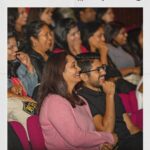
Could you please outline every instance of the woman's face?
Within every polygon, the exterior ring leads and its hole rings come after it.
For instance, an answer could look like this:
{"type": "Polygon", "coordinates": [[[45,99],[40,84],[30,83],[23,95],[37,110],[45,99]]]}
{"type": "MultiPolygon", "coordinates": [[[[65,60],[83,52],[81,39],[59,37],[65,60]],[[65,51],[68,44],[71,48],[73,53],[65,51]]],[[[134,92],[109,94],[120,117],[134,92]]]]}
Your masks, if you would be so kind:
{"type": "Polygon", "coordinates": [[[104,30],[101,26],[89,39],[90,46],[94,46],[92,47],[98,48],[98,47],[101,42],[105,42],[104,31],[104,30]]]}
{"type": "Polygon", "coordinates": [[[18,49],[17,44],[15,37],[12,37],[8,39],[8,51],[7,52],[8,60],[11,61],[16,59],[18,49]]]}
{"type": "Polygon", "coordinates": [[[16,24],[20,26],[22,26],[26,25],[27,21],[28,13],[27,14],[26,8],[18,8],[18,17],[16,21],[16,24]]]}
{"type": "Polygon", "coordinates": [[[75,59],[70,55],[67,55],[66,58],[67,63],[66,64],[65,69],[63,73],[64,80],[65,80],[68,85],[68,87],[70,86],[74,86],[80,81],[81,81],[79,74],[80,69],[77,65],[77,63],[75,59]]]}
{"type": "Polygon", "coordinates": [[[44,25],[40,30],[40,31],[37,38],[32,37],[31,40],[32,38],[32,43],[33,49],[34,49],[38,50],[42,52],[46,52],[49,48],[51,48],[53,41],[53,33],[49,28],[47,25],[44,25]]]}
{"type": "Polygon", "coordinates": [[[81,46],[81,41],[80,32],[77,26],[72,28],[71,28],[68,34],[67,35],[67,41],[68,45],[73,46],[75,45],[73,44],[79,43],[81,46]]]}
{"type": "Polygon", "coordinates": [[[53,9],[49,8],[45,8],[40,17],[41,20],[45,22],[49,25],[53,23],[52,14],[53,16],[53,9]]]}
{"type": "Polygon", "coordinates": [[[107,10],[103,16],[102,15],[102,20],[103,20],[107,23],[114,21],[115,17],[113,10],[111,8],[107,9],[107,10]]]}
{"type": "Polygon", "coordinates": [[[121,29],[117,35],[114,40],[120,45],[122,45],[126,44],[127,40],[127,37],[128,35],[125,29],[126,28],[121,28],[121,29]]]}

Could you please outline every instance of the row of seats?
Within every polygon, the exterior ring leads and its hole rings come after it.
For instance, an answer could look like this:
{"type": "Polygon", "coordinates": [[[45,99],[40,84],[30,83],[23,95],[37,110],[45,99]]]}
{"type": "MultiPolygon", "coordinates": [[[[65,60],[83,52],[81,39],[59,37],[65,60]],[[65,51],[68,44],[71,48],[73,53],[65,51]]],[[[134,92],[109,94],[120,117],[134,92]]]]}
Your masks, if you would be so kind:
{"type": "Polygon", "coordinates": [[[20,140],[21,143],[24,149],[25,150],[46,150],[44,142],[44,140],[41,128],[39,122],[39,117],[36,115],[32,115],[34,116],[30,116],[27,120],[27,128],[30,141],[28,141],[27,135],[25,130],[23,126],[19,122],[15,121],[10,121],[10,123],[20,140]],[[30,145],[31,143],[31,147],[30,145]]]}

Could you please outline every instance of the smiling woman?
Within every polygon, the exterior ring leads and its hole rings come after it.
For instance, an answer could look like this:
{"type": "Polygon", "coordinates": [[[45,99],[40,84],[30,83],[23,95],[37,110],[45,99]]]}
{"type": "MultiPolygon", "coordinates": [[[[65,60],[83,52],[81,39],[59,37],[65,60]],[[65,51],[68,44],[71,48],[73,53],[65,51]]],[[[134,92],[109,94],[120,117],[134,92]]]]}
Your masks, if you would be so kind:
{"type": "Polygon", "coordinates": [[[106,142],[113,144],[117,141],[116,137],[114,134],[103,132],[96,132],[93,123],[92,117],[88,106],[85,100],[77,95],[74,90],[75,85],[80,81],[79,72],[80,70],[73,56],[66,53],[61,53],[55,54],[48,60],[44,69],[40,87],[39,90],[39,99],[40,103],[39,107],[40,111],[39,113],[40,121],[41,126],[45,141],[46,147],[48,150],[53,149],[62,149],[60,150],[69,149],[75,150],[78,148],[84,150],[98,150],[100,145],[106,142]],[[53,137],[55,134],[55,138],[53,137]]]}
{"type": "Polygon", "coordinates": [[[48,58],[47,52],[51,46],[53,41],[53,36],[52,31],[45,22],[41,21],[32,21],[26,28],[25,33],[26,37],[26,41],[25,42],[27,46],[28,46],[26,50],[30,57],[33,65],[38,75],[39,80],[40,82],[43,67],[45,63],[48,58]]]}

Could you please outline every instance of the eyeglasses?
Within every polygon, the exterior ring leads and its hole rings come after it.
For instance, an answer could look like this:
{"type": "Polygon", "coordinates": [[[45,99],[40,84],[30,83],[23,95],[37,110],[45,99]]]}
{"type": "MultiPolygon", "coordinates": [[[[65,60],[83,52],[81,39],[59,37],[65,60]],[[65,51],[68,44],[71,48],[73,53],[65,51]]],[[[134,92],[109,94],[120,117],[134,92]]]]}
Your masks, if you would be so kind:
{"type": "Polygon", "coordinates": [[[90,72],[97,71],[99,72],[104,70],[105,72],[106,70],[106,65],[103,65],[96,68],[96,69],[85,71],[80,71],[80,75],[82,73],[86,73],[90,72]]]}

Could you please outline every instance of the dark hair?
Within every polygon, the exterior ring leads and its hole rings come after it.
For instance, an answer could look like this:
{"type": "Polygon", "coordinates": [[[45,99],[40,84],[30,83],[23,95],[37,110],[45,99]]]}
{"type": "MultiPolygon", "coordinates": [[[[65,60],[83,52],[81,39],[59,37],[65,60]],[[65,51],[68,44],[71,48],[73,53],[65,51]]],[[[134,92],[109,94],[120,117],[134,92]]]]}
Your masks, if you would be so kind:
{"type": "Polygon", "coordinates": [[[40,109],[45,97],[49,94],[56,94],[61,96],[65,98],[69,101],[73,108],[77,106],[75,105],[81,105],[85,104],[83,100],[81,100],[76,94],[74,90],[72,94],[69,94],[68,91],[68,87],[65,80],[64,80],[63,76],[63,72],[65,68],[66,63],[66,57],[68,54],[64,52],[56,54],[54,54],[50,57],[45,66],[43,72],[42,77],[41,84],[39,88],[39,111],[40,109]]]}
{"type": "Polygon", "coordinates": [[[111,9],[109,8],[100,8],[98,9],[97,10],[97,18],[101,20],[104,20],[102,18],[104,14],[109,10],[107,9],[111,9]]]}
{"type": "MultiPolygon", "coordinates": [[[[90,70],[92,65],[93,61],[96,59],[100,60],[100,56],[99,53],[93,52],[88,52],[90,53],[85,53],[77,55],[76,58],[78,66],[81,68],[81,72],[86,72],[90,70]]],[[[88,75],[90,74],[88,73],[87,73],[88,75]]]]}
{"type": "Polygon", "coordinates": [[[18,17],[19,17],[18,8],[8,8],[8,25],[14,26],[15,28],[15,24],[18,17]]]}
{"type": "Polygon", "coordinates": [[[38,38],[38,36],[40,32],[42,27],[47,26],[49,26],[44,22],[39,20],[37,21],[33,21],[27,25],[26,26],[24,30],[25,37],[24,42],[25,42],[24,45],[28,45],[30,49],[32,47],[32,43],[30,38],[32,37],[37,38],[38,38]]]}
{"type": "MultiPolygon", "coordinates": [[[[8,70],[8,78],[15,77],[19,76],[17,74],[17,70],[20,65],[20,61],[16,60],[12,60],[14,61],[8,61],[8,68],[7,66],[8,70]]],[[[10,38],[15,38],[16,39],[14,28],[14,26],[9,25],[8,28],[8,32],[7,36],[8,40],[10,38]]]]}
{"type": "Polygon", "coordinates": [[[40,16],[46,8],[30,8],[29,12],[28,21],[27,20],[28,23],[38,20],[40,20],[40,16]]]}
{"type": "Polygon", "coordinates": [[[99,22],[95,21],[94,22],[86,23],[84,27],[84,28],[81,29],[81,37],[83,44],[86,48],[90,50],[90,48],[89,41],[88,41],[91,36],[93,36],[93,35],[99,28],[104,26],[104,22],[103,21],[99,22]]]}
{"type": "Polygon", "coordinates": [[[72,19],[70,18],[66,18],[64,19],[60,19],[62,20],[58,21],[54,30],[55,38],[55,48],[65,49],[65,50],[69,51],[69,49],[67,41],[67,35],[71,29],[77,26],[76,22],[72,19]]]}
{"type": "Polygon", "coordinates": [[[124,25],[122,23],[118,22],[111,22],[106,24],[105,24],[104,28],[105,32],[105,39],[107,43],[109,43],[113,44],[115,38],[118,34],[123,27],[124,29],[124,25]]]}
{"type": "Polygon", "coordinates": [[[74,9],[75,15],[78,20],[80,20],[80,12],[85,10],[86,9],[88,8],[86,7],[82,7],[84,8],[78,8],[74,9]]]}
{"type": "Polygon", "coordinates": [[[123,46],[123,47],[126,51],[132,55],[135,61],[136,66],[137,65],[141,65],[143,60],[143,51],[141,47],[140,48],[139,39],[139,34],[140,34],[142,30],[140,27],[136,27],[138,28],[132,29],[132,30],[128,32],[127,42],[126,45],[123,46]]]}
{"type": "Polygon", "coordinates": [[[142,31],[143,30],[139,27],[137,28],[136,28],[128,32],[127,42],[130,47],[130,49],[132,49],[142,60],[143,58],[142,59],[143,55],[142,53],[143,53],[141,46],[140,48],[139,40],[139,36],[142,31]]]}
{"type": "Polygon", "coordinates": [[[12,37],[16,38],[16,36],[14,26],[8,24],[7,34],[7,38],[11,38],[12,37]]]}

